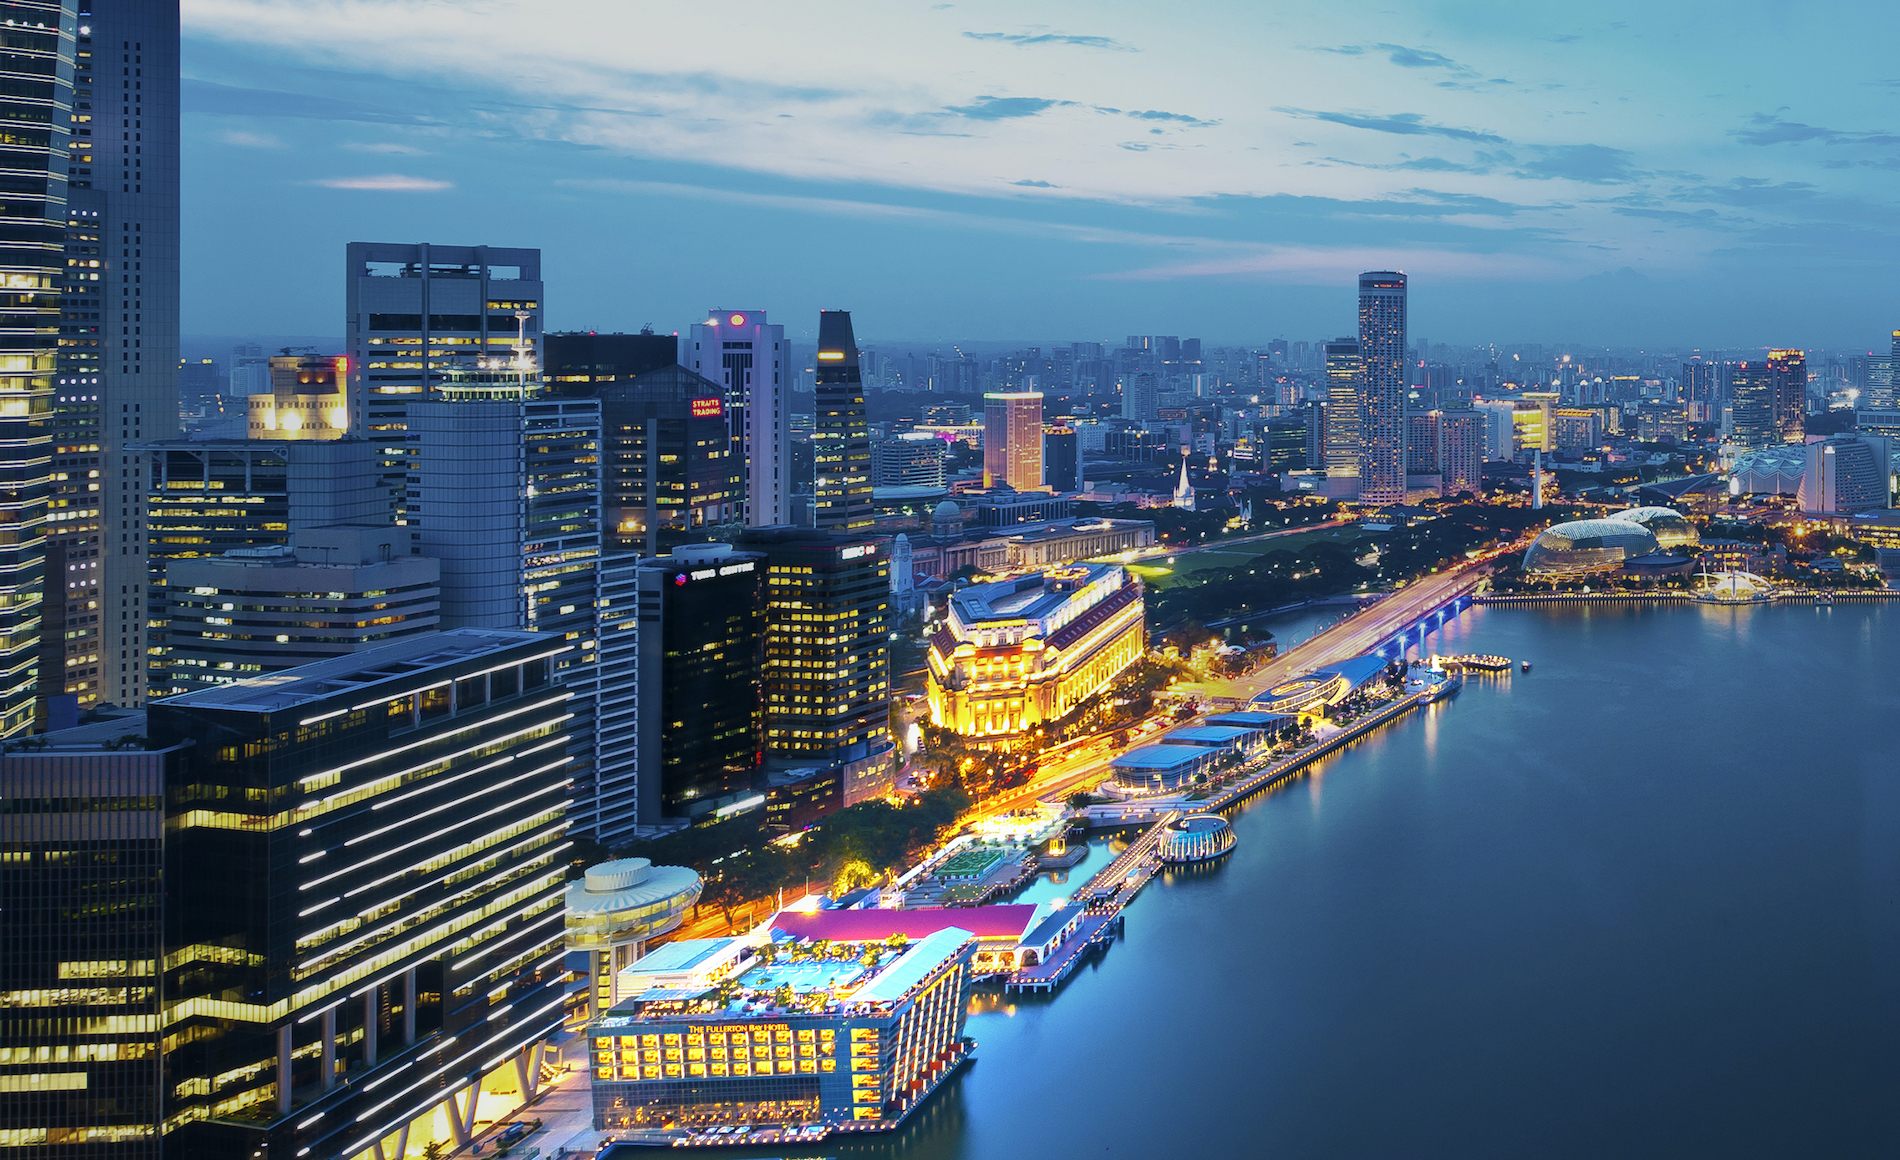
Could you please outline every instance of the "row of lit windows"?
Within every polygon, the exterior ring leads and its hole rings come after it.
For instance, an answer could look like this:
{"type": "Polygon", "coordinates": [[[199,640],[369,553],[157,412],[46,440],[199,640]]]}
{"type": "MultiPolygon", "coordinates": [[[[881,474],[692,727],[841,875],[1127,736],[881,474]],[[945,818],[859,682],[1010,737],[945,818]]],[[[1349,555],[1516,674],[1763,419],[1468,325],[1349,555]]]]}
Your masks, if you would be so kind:
{"type": "MultiPolygon", "coordinates": [[[[714,1078],[804,1074],[809,1075],[834,1073],[836,1069],[836,1061],[832,1059],[817,1060],[802,1059],[797,1061],[782,1060],[774,1062],[760,1061],[755,1063],[746,1061],[622,1066],[618,1069],[618,1078],[624,1080],[645,1079],[714,1078]]],[[[595,1072],[596,1079],[609,1080],[616,1078],[615,1068],[596,1065],[595,1072]]]]}

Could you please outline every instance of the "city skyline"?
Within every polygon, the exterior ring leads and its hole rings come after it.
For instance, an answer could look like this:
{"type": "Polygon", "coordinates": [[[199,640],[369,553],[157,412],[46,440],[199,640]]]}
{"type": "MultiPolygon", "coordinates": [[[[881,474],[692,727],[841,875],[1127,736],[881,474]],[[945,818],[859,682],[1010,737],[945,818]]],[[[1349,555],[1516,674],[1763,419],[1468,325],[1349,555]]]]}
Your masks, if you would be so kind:
{"type": "MultiPolygon", "coordinates": [[[[631,15],[580,3],[533,15],[504,4],[446,14],[433,5],[291,6],[256,0],[205,0],[185,7],[186,333],[326,333],[337,310],[326,294],[341,242],[451,236],[542,247],[563,293],[550,310],[551,329],[685,329],[704,302],[751,302],[801,321],[820,308],[859,309],[866,335],[912,339],[1059,333],[1082,339],[1146,328],[1228,342],[1337,331],[1352,305],[1347,279],[1361,269],[1404,269],[1420,289],[1412,330],[1445,341],[1574,341],[1618,345],[1877,347],[1900,311],[1891,258],[1900,251],[1883,177],[1892,160],[1891,14],[1857,13],[1851,39],[1826,20],[1783,21],[1759,5],[1719,22],[1631,6],[1560,20],[1514,11],[1508,19],[1331,8],[1322,21],[1206,4],[1167,24],[1116,9],[1042,8],[1036,27],[998,6],[945,6],[816,24],[770,10],[729,9],[719,37],[698,36],[699,14],[643,15],[632,57],[621,50],[631,15]],[[1724,66],[1772,34],[1782,57],[1817,65],[1737,74],[1724,66]],[[266,267],[324,272],[251,295],[228,270],[266,267]],[[622,279],[627,264],[669,269],[664,279],[622,279]]],[[[812,341],[806,321],[786,337],[812,341]]]]}

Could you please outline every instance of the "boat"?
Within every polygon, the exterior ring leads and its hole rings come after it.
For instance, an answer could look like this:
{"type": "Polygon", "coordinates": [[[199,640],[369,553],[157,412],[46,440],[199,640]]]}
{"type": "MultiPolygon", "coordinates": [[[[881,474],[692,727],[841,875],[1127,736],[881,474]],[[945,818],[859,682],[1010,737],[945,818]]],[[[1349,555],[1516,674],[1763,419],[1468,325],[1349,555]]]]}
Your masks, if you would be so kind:
{"type": "Polygon", "coordinates": [[[1521,665],[1521,671],[1528,673],[1531,669],[1531,663],[1528,661],[1523,661],[1521,665]]]}

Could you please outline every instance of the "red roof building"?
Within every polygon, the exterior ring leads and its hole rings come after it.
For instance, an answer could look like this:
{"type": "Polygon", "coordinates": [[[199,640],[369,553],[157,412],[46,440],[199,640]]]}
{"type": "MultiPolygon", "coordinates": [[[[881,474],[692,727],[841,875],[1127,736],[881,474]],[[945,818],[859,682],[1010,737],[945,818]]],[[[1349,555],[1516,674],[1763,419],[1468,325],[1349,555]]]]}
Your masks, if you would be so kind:
{"type": "Polygon", "coordinates": [[[840,942],[879,942],[900,933],[914,942],[944,929],[959,928],[973,932],[980,940],[1019,942],[1033,924],[1038,908],[1035,904],[1011,904],[976,907],[907,910],[887,909],[838,910],[805,912],[779,911],[770,922],[771,928],[794,938],[840,942]]]}

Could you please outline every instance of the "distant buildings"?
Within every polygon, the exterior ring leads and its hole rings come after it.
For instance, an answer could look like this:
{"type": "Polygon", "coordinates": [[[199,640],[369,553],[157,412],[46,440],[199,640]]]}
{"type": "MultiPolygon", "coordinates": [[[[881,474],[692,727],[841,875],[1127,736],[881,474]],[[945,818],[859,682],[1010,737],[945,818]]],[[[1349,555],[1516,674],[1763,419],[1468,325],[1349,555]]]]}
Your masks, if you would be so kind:
{"type": "Polygon", "coordinates": [[[1043,428],[1042,419],[1043,396],[1036,391],[991,393],[985,396],[983,486],[987,488],[1003,485],[1020,492],[1039,491],[1044,487],[1042,453],[1043,428]]]}
{"type": "Polygon", "coordinates": [[[816,423],[814,431],[815,487],[814,522],[819,528],[849,532],[867,531],[872,525],[871,462],[868,422],[856,343],[848,311],[822,311],[816,361],[816,423]]]}
{"type": "Polygon", "coordinates": [[[1437,442],[1436,463],[1442,494],[1452,498],[1469,491],[1473,497],[1482,497],[1482,470],[1485,456],[1486,418],[1479,412],[1467,409],[1437,412],[1436,432],[1437,442]]]}
{"type": "Polygon", "coordinates": [[[1049,425],[1042,429],[1043,486],[1054,492],[1076,492],[1083,489],[1082,461],[1078,435],[1073,427],[1065,425],[1049,425]]]}
{"type": "Polygon", "coordinates": [[[1375,507],[1404,501],[1406,492],[1405,413],[1408,377],[1406,335],[1407,279],[1401,272],[1379,271],[1360,275],[1358,352],[1361,361],[1359,403],[1360,476],[1359,501],[1375,507]]]}
{"type": "Polygon", "coordinates": [[[961,590],[950,598],[947,618],[929,640],[929,702],[934,723],[965,735],[1013,734],[1061,718],[1140,659],[1146,649],[1145,623],[1140,580],[1116,564],[1078,564],[961,590]]]}
{"type": "Polygon", "coordinates": [[[874,444],[873,452],[874,488],[909,487],[943,489],[946,483],[945,460],[948,444],[933,433],[907,432],[874,444]]]}
{"type": "Polygon", "coordinates": [[[1764,362],[1741,362],[1732,368],[1731,381],[1733,394],[1730,439],[1735,446],[1747,450],[1761,449],[1782,442],[1778,417],[1778,402],[1784,377],[1764,362]]]}
{"type": "Polygon", "coordinates": [[[1804,439],[1808,380],[1804,351],[1799,350],[1770,350],[1767,365],[1773,384],[1773,423],[1775,434],[1782,443],[1799,443],[1804,439]]]}

